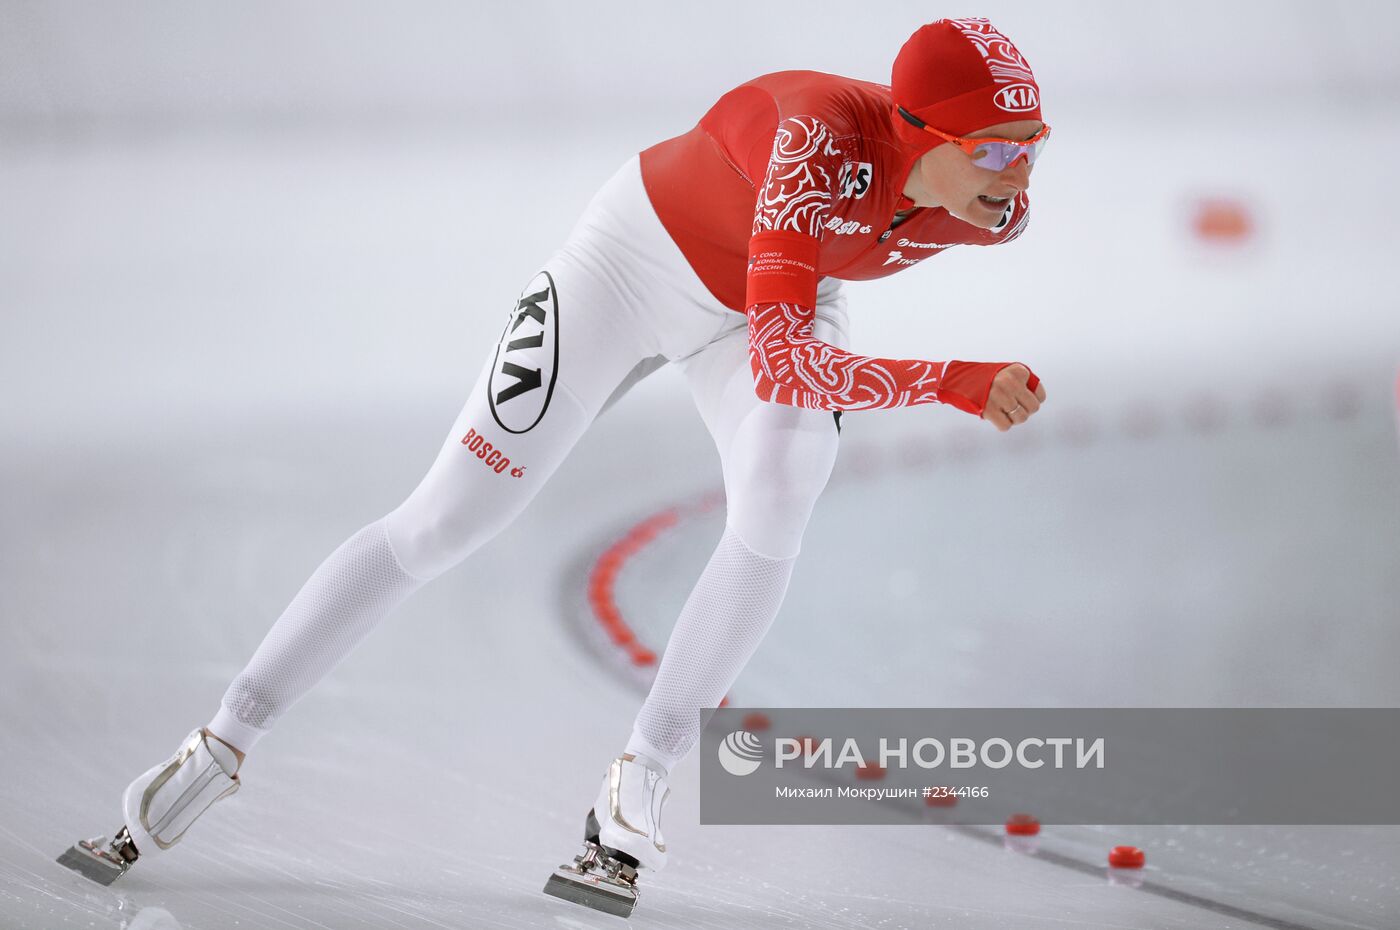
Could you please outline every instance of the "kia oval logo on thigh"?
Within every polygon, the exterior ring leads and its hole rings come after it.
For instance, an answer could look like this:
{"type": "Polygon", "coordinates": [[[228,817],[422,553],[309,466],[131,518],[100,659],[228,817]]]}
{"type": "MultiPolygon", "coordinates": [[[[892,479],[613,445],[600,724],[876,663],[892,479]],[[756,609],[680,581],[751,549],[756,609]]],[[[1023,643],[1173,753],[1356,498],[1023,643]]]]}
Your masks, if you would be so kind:
{"type": "Polygon", "coordinates": [[[540,422],[551,400],[558,371],[558,301],[554,282],[548,272],[542,271],[527,286],[510,315],[498,346],[495,363],[488,386],[488,397],[493,417],[503,430],[516,434],[527,432],[540,422]]]}

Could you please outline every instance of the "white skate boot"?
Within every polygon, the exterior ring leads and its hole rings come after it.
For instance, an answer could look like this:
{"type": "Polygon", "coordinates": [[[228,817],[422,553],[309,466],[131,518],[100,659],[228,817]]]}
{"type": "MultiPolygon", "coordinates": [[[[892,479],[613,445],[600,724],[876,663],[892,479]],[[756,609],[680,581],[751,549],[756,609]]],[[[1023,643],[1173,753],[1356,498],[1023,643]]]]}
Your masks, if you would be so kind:
{"type": "Polygon", "coordinates": [[[238,760],[233,749],[216,739],[204,737],[202,730],[194,730],[171,758],[149,770],[130,784],[123,795],[124,827],[109,841],[105,836],[79,842],[59,857],[58,862],[106,886],[124,874],[138,858],[155,856],[179,842],[188,828],[213,803],[236,792],[241,784],[237,776],[238,760]]]}
{"type": "Polygon", "coordinates": [[[638,898],[637,877],[639,868],[659,871],[666,864],[667,850],[660,824],[662,811],[670,792],[662,768],[644,756],[625,755],[611,763],[594,806],[586,817],[584,850],[571,865],[562,865],[551,875],[544,889],[545,893],[623,917],[630,916],[638,898]]]}

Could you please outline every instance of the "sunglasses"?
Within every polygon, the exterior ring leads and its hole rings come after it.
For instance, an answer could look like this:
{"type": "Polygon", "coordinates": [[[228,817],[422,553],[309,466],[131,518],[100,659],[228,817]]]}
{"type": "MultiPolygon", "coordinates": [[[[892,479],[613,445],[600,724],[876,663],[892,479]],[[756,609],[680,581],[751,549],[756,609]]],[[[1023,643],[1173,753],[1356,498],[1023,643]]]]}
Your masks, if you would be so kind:
{"type": "Polygon", "coordinates": [[[898,112],[906,121],[919,128],[953,144],[971,157],[974,165],[993,171],[1001,171],[1015,164],[1023,156],[1028,165],[1033,165],[1044,148],[1050,134],[1050,128],[1047,124],[1032,138],[1025,140],[1016,140],[997,138],[985,138],[971,139],[949,135],[931,127],[902,107],[898,107],[898,112]]]}

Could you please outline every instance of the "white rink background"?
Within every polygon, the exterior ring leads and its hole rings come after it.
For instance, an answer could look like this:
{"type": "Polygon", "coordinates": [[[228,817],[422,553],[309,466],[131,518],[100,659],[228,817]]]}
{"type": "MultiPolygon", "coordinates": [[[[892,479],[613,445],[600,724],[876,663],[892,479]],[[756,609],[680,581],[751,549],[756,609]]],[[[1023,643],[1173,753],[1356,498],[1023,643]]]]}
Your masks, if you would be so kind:
{"type": "MultiPolygon", "coordinates": [[[[802,48],[777,51],[709,14],[523,5],[507,12],[429,5],[411,22],[375,8],[134,6],[133,11],[0,1],[0,735],[0,926],[121,928],[602,927],[621,923],[539,894],[547,872],[574,852],[584,811],[640,700],[637,677],[600,639],[585,604],[586,575],[601,553],[646,516],[697,500],[717,483],[717,461],[678,380],[663,370],[602,419],[521,520],[475,557],[413,598],[257,748],[238,796],[209,815],[177,850],[102,890],[52,863],[72,840],[117,828],[120,788],[211,715],[224,688],[308,573],[346,535],[395,506],[428,465],[514,298],[607,174],[641,146],[689,127],[714,95],[755,72],[803,64],[880,80],[888,54],[929,10],[884,6],[877,21],[798,27],[802,48]]],[[[849,287],[856,348],[873,353],[1027,360],[1045,380],[1051,401],[1033,423],[1004,437],[948,408],[847,416],[838,473],[817,512],[785,611],[732,695],[738,705],[1395,706],[1400,698],[1400,450],[1394,422],[1400,319],[1390,228],[1400,189],[1386,157],[1399,146],[1394,13],[1377,4],[1327,19],[1300,5],[1236,6],[1209,21],[1081,3],[1064,15],[1002,3],[987,9],[1037,64],[1057,135],[1034,179],[1032,227],[1007,249],[954,251],[888,280],[849,287]],[[1209,194],[1247,202],[1259,233],[1240,249],[1209,249],[1189,234],[1192,204],[1209,194]]],[[[1046,827],[1035,852],[1005,848],[996,829],[699,827],[694,758],[678,767],[668,825],[673,864],[646,884],[634,925],[656,927],[1390,928],[1400,923],[1400,829],[1046,827]],[[1103,857],[1119,842],[1148,850],[1143,888],[1110,880],[1103,857]]],[[[683,520],[627,561],[615,600],[643,642],[658,647],[720,527],[714,512],[683,520]]],[[[812,5],[836,23],[856,8],[812,5]]]]}

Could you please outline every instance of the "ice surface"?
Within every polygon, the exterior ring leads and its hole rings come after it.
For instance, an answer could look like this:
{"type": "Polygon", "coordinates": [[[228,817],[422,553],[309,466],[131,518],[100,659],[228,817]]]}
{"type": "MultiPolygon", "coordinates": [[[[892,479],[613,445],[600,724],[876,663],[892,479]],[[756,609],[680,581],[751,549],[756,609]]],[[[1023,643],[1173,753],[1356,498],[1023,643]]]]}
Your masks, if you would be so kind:
{"type": "MultiPolygon", "coordinates": [[[[522,145],[507,164],[470,133],[427,139],[210,136],[6,142],[0,149],[0,251],[4,456],[0,463],[0,733],[0,924],[18,927],[597,927],[620,924],[540,894],[547,873],[571,856],[598,778],[627,735],[640,691],[580,630],[581,584],[593,557],[635,520],[706,492],[718,476],[709,442],[675,378],[663,372],[602,419],[524,517],[476,557],[414,597],[256,749],[239,796],[215,809],[178,849],[101,890],[52,862],[73,840],[117,828],[120,789],[213,713],[221,692],[312,568],[349,533],[396,505],[425,468],[487,349],[499,312],[563,235],[596,183],[657,130],[629,125],[566,141],[570,160],[522,145]]],[[[737,701],[782,704],[1394,704],[1400,461],[1394,428],[1395,266],[1383,256],[1396,182],[1375,178],[1383,208],[1359,213],[1295,193],[1326,144],[1298,139],[1269,162],[1189,161],[1189,136],[1166,133],[1161,162],[1114,168],[1090,159],[1114,134],[1084,121],[1038,172],[1035,224],[1005,255],[970,250],[851,293],[858,348],[1028,359],[1046,379],[1053,402],[1029,429],[1002,437],[943,409],[848,417],[839,473],[817,513],[784,615],[734,692],[737,701]],[[1204,252],[1182,235],[1180,211],[1193,186],[1245,190],[1267,221],[1256,250],[1233,257],[1204,252]],[[955,311],[991,280],[1015,292],[993,324],[955,311]],[[1107,190],[1136,192],[1107,215],[1082,207],[1107,190]]],[[[635,925],[661,927],[1384,928],[1400,923],[1400,831],[1390,828],[1047,828],[1036,856],[1005,848],[995,830],[699,827],[694,758],[677,769],[669,824],[673,864],[645,886],[635,925]],[[1149,849],[1143,888],[1111,883],[1101,863],[1123,841],[1149,849]]],[[[719,527],[714,514],[681,523],[626,568],[618,599],[645,639],[658,645],[719,527]]]]}

